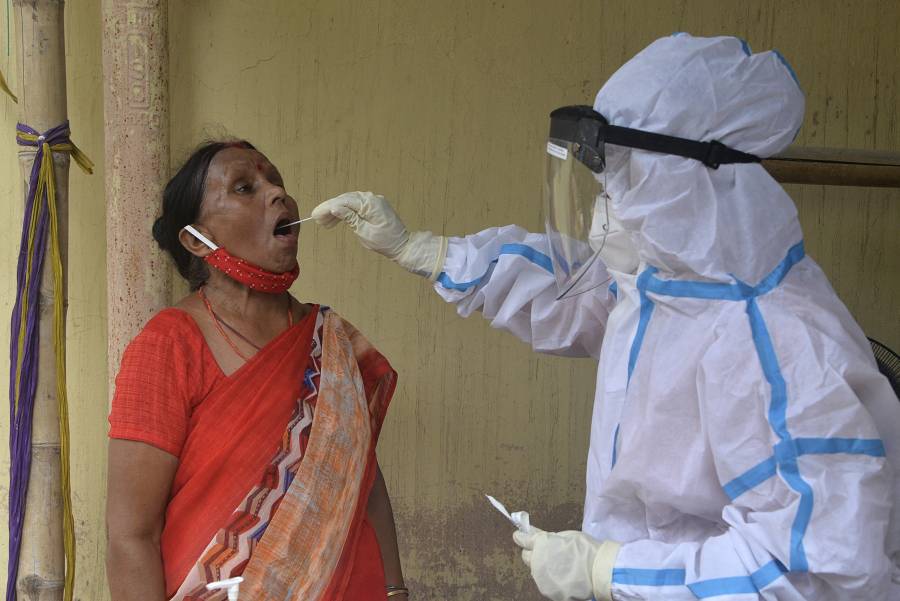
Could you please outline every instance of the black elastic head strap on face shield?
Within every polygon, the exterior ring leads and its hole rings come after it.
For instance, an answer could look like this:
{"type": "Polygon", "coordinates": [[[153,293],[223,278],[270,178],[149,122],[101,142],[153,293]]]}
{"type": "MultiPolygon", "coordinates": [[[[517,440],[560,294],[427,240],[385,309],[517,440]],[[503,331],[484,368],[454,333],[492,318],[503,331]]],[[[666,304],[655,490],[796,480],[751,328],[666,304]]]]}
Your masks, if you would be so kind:
{"type": "Polygon", "coordinates": [[[575,144],[576,158],[594,172],[599,174],[605,167],[605,143],[694,159],[713,169],[717,169],[721,164],[742,163],[757,163],[761,161],[759,157],[733,149],[717,141],[703,142],[612,125],[590,106],[574,105],[556,109],[550,115],[550,138],[562,140],[575,144]]]}

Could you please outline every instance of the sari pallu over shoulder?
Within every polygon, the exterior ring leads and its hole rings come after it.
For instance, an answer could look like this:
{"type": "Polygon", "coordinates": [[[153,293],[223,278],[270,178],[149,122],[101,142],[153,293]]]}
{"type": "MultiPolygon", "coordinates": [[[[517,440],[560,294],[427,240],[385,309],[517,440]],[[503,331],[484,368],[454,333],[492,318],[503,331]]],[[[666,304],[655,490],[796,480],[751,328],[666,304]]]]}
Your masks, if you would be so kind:
{"type": "MultiPolygon", "coordinates": [[[[241,597],[253,599],[340,599],[353,568],[354,553],[375,471],[375,446],[397,377],[387,361],[353,327],[331,311],[324,313],[319,389],[309,442],[299,469],[245,569],[241,597]]],[[[300,394],[318,311],[316,306],[309,317],[268,345],[202,403],[191,419],[191,429],[174,482],[162,543],[168,595],[174,594],[196,563],[210,539],[224,526],[238,505],[259,481],[265,468],[277,451],[300,394]]]]}
{"type": "Polygon", "coordinates": [[[375,448],[382,424],[396,384],[396,374],[387,361],[354,327],[330,311],[325,318],[322,339],[322,368],[318,401],[306,454],[296,475],[245,570],[241,594],[257,601],[336,601],[342,599],[353,569],[354,552],[365,514],[368,497],[376,472],[375,448]]]}
{"type": "Polygon", "coordinates": [[[174,478],[161,539],[161,547],[168,597],[174,595],[210,540],[226,522],[242,499],[259,481],[265,467],[276,453],[301,391],[303,372],[310,352],[319,306],[314,306],[307,317],[280,335],[219,385],[199,404],[190,417],[189,433],[179,456],[179,464],[174,478]]]}

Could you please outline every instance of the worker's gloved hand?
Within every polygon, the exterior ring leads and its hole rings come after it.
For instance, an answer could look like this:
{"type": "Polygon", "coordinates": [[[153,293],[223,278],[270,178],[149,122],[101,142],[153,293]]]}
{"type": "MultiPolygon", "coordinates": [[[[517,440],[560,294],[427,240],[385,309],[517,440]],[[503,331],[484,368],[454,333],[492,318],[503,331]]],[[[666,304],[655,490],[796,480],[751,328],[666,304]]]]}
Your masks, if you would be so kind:
{"type": "Polygon", "coordinates": [[[610,541],[599,541],[579,531],[569,531],[550,533],[532,527],[528,534],[517,530],[513,536],[515,543],[523,548],[522,557],[531,570],[532,576],[541,594],[554,601],[581,601],[588,600],[611,601],[610,586],[613,566],[620,544],[610,541]]]}
{"type": "Polygon", "coordinates": [[[434,279],[440,274],[446,256],[447,242],[443,236],[437,236],[427,231],[410,233],[384,197],[370,192],[348,192],[319,204],[310,215],[320,225],[330,228],[342,221],[346,223],[360,239],[363,246],[395,261],[409,271],[434,279]]]}

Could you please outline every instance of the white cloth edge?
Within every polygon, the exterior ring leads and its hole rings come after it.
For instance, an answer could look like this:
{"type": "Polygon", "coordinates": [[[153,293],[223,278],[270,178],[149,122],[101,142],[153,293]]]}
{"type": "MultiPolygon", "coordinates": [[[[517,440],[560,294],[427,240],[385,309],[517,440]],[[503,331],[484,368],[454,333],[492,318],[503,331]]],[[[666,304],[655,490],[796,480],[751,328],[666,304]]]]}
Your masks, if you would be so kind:
{"type": "Polygon", "coordinates": [[[611,589],[612,573],[619,550],[621,546],[618,542],[606,540],[602,542],[596,554],[592,568],[592,587],[596,601],[614,601],[612,595],[611,589]]]}

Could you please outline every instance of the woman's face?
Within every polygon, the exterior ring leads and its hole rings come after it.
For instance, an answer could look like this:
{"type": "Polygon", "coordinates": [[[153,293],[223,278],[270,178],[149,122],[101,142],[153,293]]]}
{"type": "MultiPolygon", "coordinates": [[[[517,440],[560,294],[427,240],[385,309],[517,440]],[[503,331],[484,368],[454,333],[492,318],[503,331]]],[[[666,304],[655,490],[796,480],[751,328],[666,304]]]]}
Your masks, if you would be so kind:
{"type": "Polygon", "coordinates": [[[299,219],[297,202],[284,191],[284,183],[278,170],[259,151],[237,147],[227,147],[216,154],[208,169],[198,222],[217,245],[224,247],[232,254],[267,270],[278,273],[292,270],[296,263],[299,225],[291,228],[292,232],[275,235],[274,230],[278,225],[299,219]]]}

